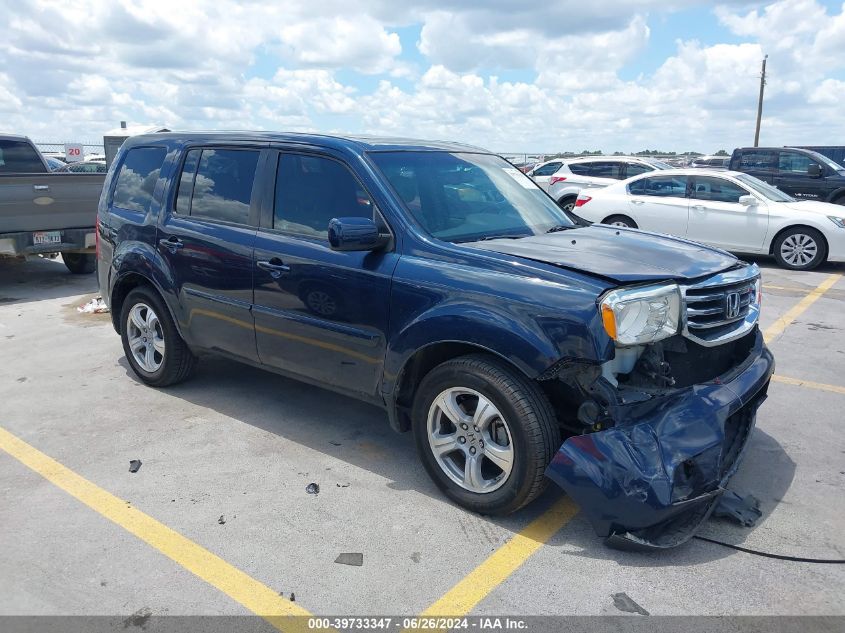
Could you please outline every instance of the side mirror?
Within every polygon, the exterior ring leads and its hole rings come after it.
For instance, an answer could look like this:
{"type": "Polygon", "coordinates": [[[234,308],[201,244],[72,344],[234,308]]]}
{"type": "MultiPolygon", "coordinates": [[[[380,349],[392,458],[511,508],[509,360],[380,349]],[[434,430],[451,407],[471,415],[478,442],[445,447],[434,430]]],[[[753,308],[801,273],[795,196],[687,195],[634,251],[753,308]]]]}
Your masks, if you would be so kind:
{"type": "Polygon", "coordinates": [[[758,205],[758,201],[756,197],[752,195],[744,195],[739,197],[738,203],[747,207],[752,207],[758,205]]]}
{"type": "Polygon", "coordinates": [[[808,176],[815,178],[821,177],[822,173],[821,166],[815,163],[810,163],[807,170],[808,176]]]}
{"type": "Polygon", "coordinates": [[[372,219],[360,217],[342,217],[333,219],[329,222],[328,231],[328,238],[331,249],[337,251],[372,251],[385,245],[388,238],[380,234],[378,227],[372,219]]]}

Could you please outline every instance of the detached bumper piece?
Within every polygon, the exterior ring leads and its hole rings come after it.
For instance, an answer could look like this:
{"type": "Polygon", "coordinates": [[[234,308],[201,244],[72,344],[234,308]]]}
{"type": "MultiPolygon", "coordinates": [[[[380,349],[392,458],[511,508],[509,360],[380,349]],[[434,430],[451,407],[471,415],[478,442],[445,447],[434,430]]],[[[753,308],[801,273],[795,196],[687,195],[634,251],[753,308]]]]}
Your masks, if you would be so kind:
{"type": "Polygon", "coordinates": [[[546,475],[562,488],[583,510],[600,536],[605,537],[608,545],[625,549],[648,550],[672,548],[687,541],[714,510],[741,460],[756,419],[757,409],[764,400],[775,361],[759,334],[747,360],[733,372],[709,383],[695,385],[619,408],[615,427],[566,439],[546,471],[546,475]]]}

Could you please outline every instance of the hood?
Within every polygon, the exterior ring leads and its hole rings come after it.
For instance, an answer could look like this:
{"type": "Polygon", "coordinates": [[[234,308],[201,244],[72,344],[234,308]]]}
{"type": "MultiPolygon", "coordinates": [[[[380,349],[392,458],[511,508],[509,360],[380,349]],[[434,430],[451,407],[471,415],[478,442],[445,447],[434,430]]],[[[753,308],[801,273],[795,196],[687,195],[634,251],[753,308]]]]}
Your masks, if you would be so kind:
{"type": "Polygon", "coordinates": [[[723,251],[678,238],[631,229],[592,225],[549,234],[515,239],[501,239],[468,243],[463,245],[546,263],[606,278],[619,283],[658,280],[688,280],[717,273],[738,264],[737,258],[723,251]]]}
{"type": "Polygon", "coordinates": [[[790,209],[803,212],[808,212],[826,217],[830,216],[841,217],[845,216],[845,209],[842,205],[819,201],[811,200],[804,200],[798,199],[794,202],[787,202],[773,203],[778,205],[782,205],[790,209]]]}

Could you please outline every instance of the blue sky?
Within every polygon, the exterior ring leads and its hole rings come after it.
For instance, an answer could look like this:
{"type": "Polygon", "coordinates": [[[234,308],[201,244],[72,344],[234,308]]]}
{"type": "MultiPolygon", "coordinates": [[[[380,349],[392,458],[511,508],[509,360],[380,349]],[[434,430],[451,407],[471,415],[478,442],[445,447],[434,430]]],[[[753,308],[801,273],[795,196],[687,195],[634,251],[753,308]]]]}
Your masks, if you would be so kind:
{"type": "Polygon", "coordinates": [[[318,6],[306,0],[242,4],[234,0],[167,2],[159,0],[51,2],[47,0],[0,0],[0,10],[7,18],[0,26],[0,116],[8,128],[42,140],[94,140],[122,120],[180,128],[247,128],[381,134],[453,139],[510,152],[548,152],[594,148],[628,151],[650,148],[709,152],[748,143],[753,136],[759,66],[764,53],[770,56],[762,139],[770,144],[845,142],[845,127],[840,104],[845,85],[845,17],[842,3],[829,0],[774,0],[769,2],[682,0],[617,0],[611,4],[562,0],[539,7],[512,0],[418,0],[407,7],[385,0],[324,0],[318,6]]]}

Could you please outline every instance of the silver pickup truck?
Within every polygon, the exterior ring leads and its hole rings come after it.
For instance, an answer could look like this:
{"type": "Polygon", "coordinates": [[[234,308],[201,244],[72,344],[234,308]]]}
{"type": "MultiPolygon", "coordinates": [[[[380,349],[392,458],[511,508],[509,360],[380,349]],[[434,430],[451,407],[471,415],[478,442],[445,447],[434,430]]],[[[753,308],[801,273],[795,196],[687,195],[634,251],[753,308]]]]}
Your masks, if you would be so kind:
{"type": "Polygon", "coordinates": [[[42,155],[26,136],[0,135],[0,257],[60,253],[65,264],[72,273],[80,274],[93,272],[96,264],[95,249],[95,227],[98,202],[106,174],[68,173],[51,173],[42,155]]]}

